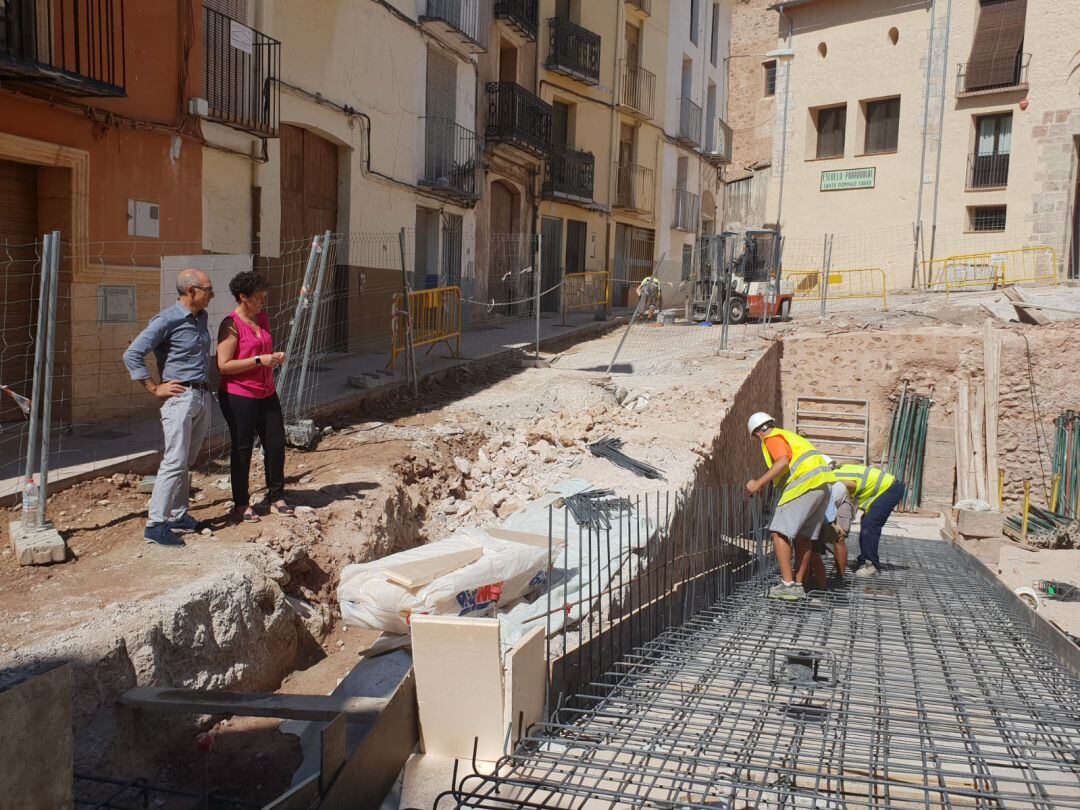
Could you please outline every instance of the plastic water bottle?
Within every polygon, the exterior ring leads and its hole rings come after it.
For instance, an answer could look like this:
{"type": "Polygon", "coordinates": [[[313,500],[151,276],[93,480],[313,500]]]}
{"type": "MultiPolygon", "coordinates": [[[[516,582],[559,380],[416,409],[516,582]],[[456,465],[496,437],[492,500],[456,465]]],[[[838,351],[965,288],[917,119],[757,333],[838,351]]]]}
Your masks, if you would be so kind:
{"type": "Polygon", "coordinates": [[[32,475],[27,481],[25,485],[22,497],[22,516],[23,524],[27,526],[37,525],[40,497],[39,488],[32,475]]]}

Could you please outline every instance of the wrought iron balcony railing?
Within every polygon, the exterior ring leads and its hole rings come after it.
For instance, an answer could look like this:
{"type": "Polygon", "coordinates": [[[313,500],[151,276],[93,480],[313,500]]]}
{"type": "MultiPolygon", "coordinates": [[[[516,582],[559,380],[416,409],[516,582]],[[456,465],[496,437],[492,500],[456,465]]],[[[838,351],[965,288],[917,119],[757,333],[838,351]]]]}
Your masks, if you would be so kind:
{"type": "Polygon", "coordinates": [[[495,0],[494,17],[505,21],[530,41],[536,40],[538,34],[539,6],[538,0],[495,0]]]}
{"type": "Polygon", "coordinates": [[[657,79],[654,74],[631,61],[623,58],[619,65],[619,104],[631,112],[645,118],[652,118],[654,114],[655,84],[657,79]]]}
{"type": "Polygon", "coordinates": [[[972,190],[976,189],[1003,188],[1007,186],[1008,181],[1010,157],[1010,153],[999,153],[997,154],[969,154],[968,160],[967,189],[972,190]]]}
{"type": "Polygon", "coordinates": [[[616,181],[613,207],[646,215],[651,214],[654,209],[654,174],[653,169],[634,164],[616,162],[613,167],[616,181]]]}
{"type": "Polygon", "coordinates": [[[687,231],[696,231],[700,215],[700,200],[699,196],[683,189],[677,187],[674,191],[674,210],[672,226],[677,229],[687,231]]]}
{"type": "Polygon", "coordinates": [[[647,16],[651,16],[651,0],[626,0],[630,5],[636,8],[643,14],[647,16]]]}
{"type": "Polygon", "coordinates": [[[203,69],[204,91],[209,109],[208,118],[239,130],[273,137],[277,135],[280,111],[280,90],[277,80],[280,75],[280,42],[204,5],[203,10],[203,69]]]}
{"type": "Polygon", "coordinates": [[[680,98],[679,103],[679,119],[676,140],[688,145],[701,146],[702,118],[702,108],[688,98],[680,98]]]}
{"type": "Polygon", "coordinates": [[[546,163],[545,178],[542,191],[545,196],[581,202],[592,202],[594,193],[595,159],[592,154],[575,150],[565,146],[553,145],[550,157],[546,163]]]}
{"type": "Polygon", "coordinates": [[[427,0],[426,11],[419,19],[422,25],[428,27],[471,53],[479,53],[487,50],[492,12],[491,0],[427,0]]]}
{"type": "Polygon", "coordinates": [[[529,91],[513,82],[488,82],[486,86],[488,105],[487,122],[484,135],[486,142],[505,142],[542,156],[550,151],[551,143],[552,107],[529,91]]]}
{"type": "Polygon", "coordinates": [[[424,160],[424,172],[418,183],[462,204],[470,205],[479,199],[482,186],[481,176],[482,166],[482,141],[475,133],[449,119],[434,117],[420,118],[423,123],[425,137],[424,160]]]}
{"type": "Polygon", "coordinates": [[[707,123],[705,142],[703,149],[703,155],[706,161],[715,166],[731,164],[732,152],[732,130],[722,119],[717,118],[707,123]]]}
{"type": "Polygon", "coordinates": [[[600,79],[600,63],[601,37],[597,34],[560,17],[549,18],[549,52],[545,65],[550,70],[569,76],[589,85],[597,85],[600,79]]]}
{"type": "Polygon", "coordinates": [[[1002,65],[991,61],[972,62],[959,64],[958,68],[956,92],[958,97],[996,92],[1026,89],[1028,85],[1028,68],[1031,57],[1031,53],[1018,53],[1015,58],[1005,57],[1010,61],[1002,65]]]}
{"type": "Polygon", "coordinates": [[[126,64],[124,0],[0,0],[0,81],[26,82],[58,89],[71,96],[117,97],[126,95],[126,64]]]}

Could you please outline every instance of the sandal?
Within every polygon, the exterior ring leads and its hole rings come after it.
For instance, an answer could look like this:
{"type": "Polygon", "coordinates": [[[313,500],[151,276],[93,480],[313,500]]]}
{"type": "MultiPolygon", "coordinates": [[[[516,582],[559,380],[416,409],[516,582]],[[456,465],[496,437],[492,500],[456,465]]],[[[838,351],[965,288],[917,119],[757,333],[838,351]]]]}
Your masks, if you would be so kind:
{"type": "Polygon", "coordinates": [[[260,522],[260,518],[249,505],[248,507],[240,508],[234,507],[232,511],[232,515],[235,520],[246,523],[256,523],[260,522]]]}
{"type": "Polygon", "coordinates": [[[295,509],[287,503],[283,501],[280,506],[278,503],[270,504],[269,509],[272,514],[284,516],[295,516],[295,509]]]}

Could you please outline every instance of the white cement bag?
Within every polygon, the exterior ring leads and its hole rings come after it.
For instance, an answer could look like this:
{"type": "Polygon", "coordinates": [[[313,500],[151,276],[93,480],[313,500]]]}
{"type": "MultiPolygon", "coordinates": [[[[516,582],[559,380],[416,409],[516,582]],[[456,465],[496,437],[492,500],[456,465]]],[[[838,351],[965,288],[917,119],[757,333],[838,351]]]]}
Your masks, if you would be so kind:
{"type": "Polygon", "coordinates": [[[397,553],[369,563],[347,565],[342,573],[337,595],[345,624],[393,633],[408,633],[410,616],[415,613],[464,616],[489,614],[498,606],[508,604],[547,582],[547,549],[494,538],[479,529],[462,529],[442,541],[397,553]],[[483,547],[483,554],[478,560],[437,578],[414,591],[386,580],[385,570],[404,563],[433,558],[449,552],[474,548],[478,544],[483,547]]]}

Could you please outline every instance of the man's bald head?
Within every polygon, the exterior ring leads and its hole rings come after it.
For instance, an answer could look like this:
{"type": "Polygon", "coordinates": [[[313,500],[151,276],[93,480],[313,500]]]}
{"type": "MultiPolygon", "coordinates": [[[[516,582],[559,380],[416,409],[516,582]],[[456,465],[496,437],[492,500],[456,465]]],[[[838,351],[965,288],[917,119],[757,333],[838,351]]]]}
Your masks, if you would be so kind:
{"type": "Polygon", "coordinates": [[[176,286],[178,295],[186,306],[194,312],[205,310],[208,306],[213,296],[212,284],[207,274],[196,268],[185,268],[178,273],[176,279],[176,286]]]}

